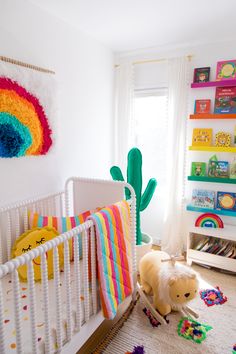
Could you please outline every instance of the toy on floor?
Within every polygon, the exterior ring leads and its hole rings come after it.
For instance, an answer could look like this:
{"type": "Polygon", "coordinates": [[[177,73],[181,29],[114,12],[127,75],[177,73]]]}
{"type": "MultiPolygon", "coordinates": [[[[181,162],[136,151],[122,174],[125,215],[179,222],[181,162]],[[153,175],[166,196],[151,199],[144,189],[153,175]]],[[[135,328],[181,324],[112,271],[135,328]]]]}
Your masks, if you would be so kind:
{"type": "Polygon", "coordinates": [[[167,323],[163,318],[173,310],[181,311],[185,315],[192,315],[197,317],[196,313],[188,307],[186,306],[189,301],[195,298],[198,292],[198,280],[197,273],[190,268],[190,267],[175,263],[176,260],[182,260],[182,258],[176,258],[172,257],[171,260],[167,253],[160,251],[153,251],[146,254],[141,260],[139,265],[141,285],[140,287],[138,283],[138,290],[142,298],[154,316],[162,323],[167,323]],[[153,305],[147,300],[147,295],[153,295],[153,305]],[[159,312],[155,311],[156,308],[159,312]]]}
{"type": "Polygon", "coordinates": [[[202,324],[190,318],[186,317],[185,317],[180,320],[180,321],[178,325],[178,335],[184,337],[185,339],[192,340],[197,343],[201,343],[202,341],[206,339],[207,332],[213,328],[210,325],[202,324]]]}
{"type": "MultiPolygon", "coordinates": [[[[152,315],[152,314],[150,310],[151,309],[147,309],[146,306],[143,310],[143,311],[148,318],[150,323],[152,326],[153,327],[157,327],[162,324],[152,315]]],[[[168,323],[169,323],[169,319],[168,321],[166,316],[164,316],[165,321],[168,323]]]]}
{"type": "Polygon", "coordinates": [[[227,298],[222,292],[218,286],[217,285],[215,289],[208,289],[200,290],[199,294],[200,294],[201,299],[204,301],[207,306],[219,305],[224,304],[227,300],[227,298]]]}
{"type": "Polygon", "coordinates": [[[236,343],[233,348],[232,354],[236,354],[236,343]]]}
{"type": "Polygon", "coordinates": [[[127,352],[124,354],[145,354],[144,347],[142,346],[135,346],[133,351],[131,352],[127,352]]]}

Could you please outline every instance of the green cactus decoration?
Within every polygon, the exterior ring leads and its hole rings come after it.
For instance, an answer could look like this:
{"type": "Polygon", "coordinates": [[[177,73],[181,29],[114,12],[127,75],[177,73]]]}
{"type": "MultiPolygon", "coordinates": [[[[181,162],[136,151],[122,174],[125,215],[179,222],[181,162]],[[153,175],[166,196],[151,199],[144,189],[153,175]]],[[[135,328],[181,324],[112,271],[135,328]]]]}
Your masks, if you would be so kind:
{"type": "MultiPolygon", "coordinates": [[[[140,212],[144,210],[148,205],[154,193],[157,183],[156,179],[152,178],[149,181],[147,186],[142,196],[142,154],[138,148],[134,148],[129,151],[128,155],[127,176],[127,181],[134,189],[136,196],[136,244],[141,246],[142,240],[142,235],[140,225],[140,212]]],[[[114,166],[110,169],[110,173],[113,179],[119,181],[124,181],[124,178],[120,169],[118,166],[114,166]]],[[[127,188],[125,192],[126,196],[126,200],[130,198],[130,193],[127,188]]]]}

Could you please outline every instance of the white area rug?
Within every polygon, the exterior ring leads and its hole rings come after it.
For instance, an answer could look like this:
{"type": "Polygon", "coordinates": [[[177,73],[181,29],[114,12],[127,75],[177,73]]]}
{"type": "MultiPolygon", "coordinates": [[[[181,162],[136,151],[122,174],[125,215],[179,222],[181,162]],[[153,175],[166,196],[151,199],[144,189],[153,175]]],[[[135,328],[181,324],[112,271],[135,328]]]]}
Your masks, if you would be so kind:
{"type": "Polygon", "coordinates": [[[191,302],[191,307],[198,312],[200,316],[198,320],[201,323],[205,323],[210,325],[214,328],[208,332],[206,340],[199,344],[178,336],[177,331],[177,326],[182,316],[178,313],[173,313],[168,316],[169,324],[165,326],[163,325],[153,328],[149,322],[148,318],[143,313],[144,304],[139,300],[128,320],[120,330],[116,336],[103,353],[110,354],[124,354],[128,351],[132,352],[134,346],[143,345],[145,350],[145,354],[198,354],[202,353],[207,354],[231,354],[233,346],[236,342],[236,276],[224,274],[213,270],[209,270],[199,266],[194,266],[194,269],[199,272],[204,281],[200,287],[205,289],[219,286],[223,293],[228,297],[228,301],[222,305],[216,305],[208,308],[199,296],[191,302]]]}

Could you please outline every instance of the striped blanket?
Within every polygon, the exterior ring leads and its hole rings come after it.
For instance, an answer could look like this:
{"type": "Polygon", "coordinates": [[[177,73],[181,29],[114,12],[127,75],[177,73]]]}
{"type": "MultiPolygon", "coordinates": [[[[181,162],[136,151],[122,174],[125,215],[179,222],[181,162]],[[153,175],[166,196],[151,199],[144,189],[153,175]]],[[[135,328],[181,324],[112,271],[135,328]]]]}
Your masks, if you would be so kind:
{"type": "Polygon", "coordinates": [[[130,210],[129,205],[126,201],[122,201],[113,205],[109,206],[90,216],[89,219],[93,220],[95,224],[96,237],[97,243],[98,274],[99,280],[101,301],[104,317],[110,319],[114,318],[116,314],[118,305],[123,302],[125,298],[129,296],[132,292],[133,288],[131,269],[131,246],[130,223],[130,210]]]}
{"type": "MultiPolygon", "coordinates": [[[[81,224],[86,221],[86,218],[91,215],[94,211],[95,210],[91,211],[87,211],[78,215],[74,216],[59,216],[61,217],[53,216],[43,216],[33,212],[28,211],[29,227],[31,229],[37,227],[53,227],[61,234],[72,229],[73,228],[81,224]]],[[[74,258],[73,245],[73,240],[72,238],[69,242],[70,248],[70,259],[72,262],[74,258]]],[[[81,235],[78,235],[79,245],[79,254],[81,258],[82,256],[82,240],[81,235]]]]}

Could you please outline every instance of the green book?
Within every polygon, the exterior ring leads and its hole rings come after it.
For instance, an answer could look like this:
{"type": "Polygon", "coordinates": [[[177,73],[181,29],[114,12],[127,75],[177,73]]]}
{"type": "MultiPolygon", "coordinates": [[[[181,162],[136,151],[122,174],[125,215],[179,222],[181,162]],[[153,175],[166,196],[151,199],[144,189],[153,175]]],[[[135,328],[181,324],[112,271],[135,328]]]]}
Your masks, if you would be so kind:
{"type": "Polygon", "coordinates": [[[206,163],[204,162],[192,162],[191,169],[191,176],[206,176],[206,163]]]}
{"type": "Polygon", "coordinates": [[[235,179],[236,179],[236,160],[235,160],[231,163],[230,168],[230,178],[235,179]]]}

